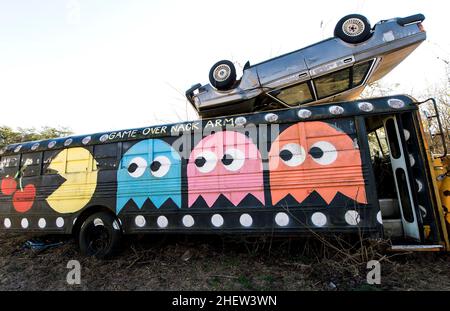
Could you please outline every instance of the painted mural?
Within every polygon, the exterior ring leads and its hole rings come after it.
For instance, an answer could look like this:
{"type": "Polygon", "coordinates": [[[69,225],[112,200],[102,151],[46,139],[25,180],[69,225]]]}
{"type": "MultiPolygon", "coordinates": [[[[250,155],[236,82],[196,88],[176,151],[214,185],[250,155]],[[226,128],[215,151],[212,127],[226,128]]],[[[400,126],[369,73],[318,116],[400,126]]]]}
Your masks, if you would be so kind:
{"type": "Polygon", "coordinates": [[[360,203],[366,204],[365,182],[363,177],[360,153],[353,141],[347,134],[327,123],[316,121],[314,122],[302,122],[291,126],[281,133],[273,143],[269,154],[270,188],[273,204],[277,204],[288,195],[292,195],[298,203],[302,203],[313,191],[317,192],[329,205],[338,192],[360,203]]]}
{"type": "Polygon", "coordinates": [[[248,137],[241,133],[233,131],[222,131],[203,138],[195,147],[192,151],[187,166],[188,190],[188,206],[192,207],[200,196],[206,201],[208,207],[212,207],[221,194],[236,207],[247,195],[251,195],[265,205],[262,158],[257,146],[248,137]]]}
{"type": "Polygon", "coordinates": [[[116,211],[118,214],[131,199],[140,210],[148,198],[154,204],[156,208],[160,208],[162,204],[171,199],[177,207],[181,207],[181,159],[179,154],[167,143],[159,139],[147,139],[139,142],[129,149],[123,156],[120,163],[117,175],[117,196],[116,211]]]}

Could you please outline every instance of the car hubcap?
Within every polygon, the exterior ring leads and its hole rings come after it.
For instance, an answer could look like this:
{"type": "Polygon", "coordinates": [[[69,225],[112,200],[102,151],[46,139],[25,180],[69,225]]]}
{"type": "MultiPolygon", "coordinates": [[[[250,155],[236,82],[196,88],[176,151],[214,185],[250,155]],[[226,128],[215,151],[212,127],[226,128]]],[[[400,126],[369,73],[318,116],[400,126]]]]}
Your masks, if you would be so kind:
{"type": "Polygon", "coordinates": [[[213,75],[215,80],[219,82],[225,81],[230,75],[231,73],[231,69],[228,65],[222,64],[215,68],[213,75]]]}
{"type": "Polygon", "coordinates": [[[365,28],[363,21],[357,18],[352,18],[345,21],[342,27],[343,32],[347,35],[352,37],[357,36],[362,34],[365,28]]]}

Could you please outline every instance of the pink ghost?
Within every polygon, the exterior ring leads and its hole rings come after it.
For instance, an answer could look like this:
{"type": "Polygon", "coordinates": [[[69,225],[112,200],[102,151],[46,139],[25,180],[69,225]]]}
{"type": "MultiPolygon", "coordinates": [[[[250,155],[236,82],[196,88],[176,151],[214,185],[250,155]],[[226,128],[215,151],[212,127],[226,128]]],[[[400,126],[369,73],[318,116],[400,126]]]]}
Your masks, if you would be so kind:
{"type": "Polygon", "coordinates": [[[241,133],[232,131],[222,131],[207,136],[200,141],[191,152],[187,166],[188,188],[188,203],[190,208],[195,202],[199,196],[203,197],[209,207],[213,205],[221,194],[223,195],[236,206],[249,194],[251,194],[262,203],[265,203],[264,196],[263,169],[261,155],[257,147],[248,137],[241,133]]]}

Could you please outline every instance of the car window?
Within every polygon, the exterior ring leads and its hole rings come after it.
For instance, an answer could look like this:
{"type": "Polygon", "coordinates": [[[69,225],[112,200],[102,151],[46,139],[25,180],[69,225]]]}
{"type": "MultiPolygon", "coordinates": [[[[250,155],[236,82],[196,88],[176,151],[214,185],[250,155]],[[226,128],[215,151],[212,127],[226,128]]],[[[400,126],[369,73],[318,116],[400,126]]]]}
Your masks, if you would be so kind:
{"type": "Polygon", "coordinates": [[[350,88],[350,68],[345,68],[345,69],[329,74],[320,77],[314,80],[315,87],[317,92],[318,99],[324,98],[344,91],[350,88]]]}
{"type": "Polygon", "coordinates": [[[372,61],[371,61],[369,62],[368,62],[357,64],[353,67],[353,78],[352,87],[358,86],[359,85],[363,82],[365,77],[367,74],[370,67],[372,61]]]}
{"type": "Polygon", "coordinates": [[[280,91],[275,91],[279,94],[274,94],[277,98],[281,100],[287,104],[292,106],[302,104],[311,101],[313,98],[309,87],[307,83],[302,83],[300,84],[286,88],[280,91]]]}

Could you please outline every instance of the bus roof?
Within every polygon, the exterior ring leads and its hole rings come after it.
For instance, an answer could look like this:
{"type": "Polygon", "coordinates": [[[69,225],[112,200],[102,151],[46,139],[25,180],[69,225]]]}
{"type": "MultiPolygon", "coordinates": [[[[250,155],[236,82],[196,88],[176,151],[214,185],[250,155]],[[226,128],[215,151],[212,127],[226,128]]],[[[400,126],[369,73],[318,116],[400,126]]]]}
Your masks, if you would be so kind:
{"type": "Polygon", "coordinates": [[[79,147],[117,142],[171,136],[176,136],[197,131],[209,131],[222,128],[230,129],[235,128],[241,128],[249,124],[261,124],[290,123],[302,121],[332,119],[362,115],[386,114],[417,109],[416,100],[408,95],[396,95],[391,96],[350,101],[328,103],[311,106],[305,106],[269,111],[212,118],[206,119],[138,128],[73,136],[12,144],[5,147],[0,151],[0,156],[29,152],[33,152],[62,149],[72,147],[79,147]]]}

